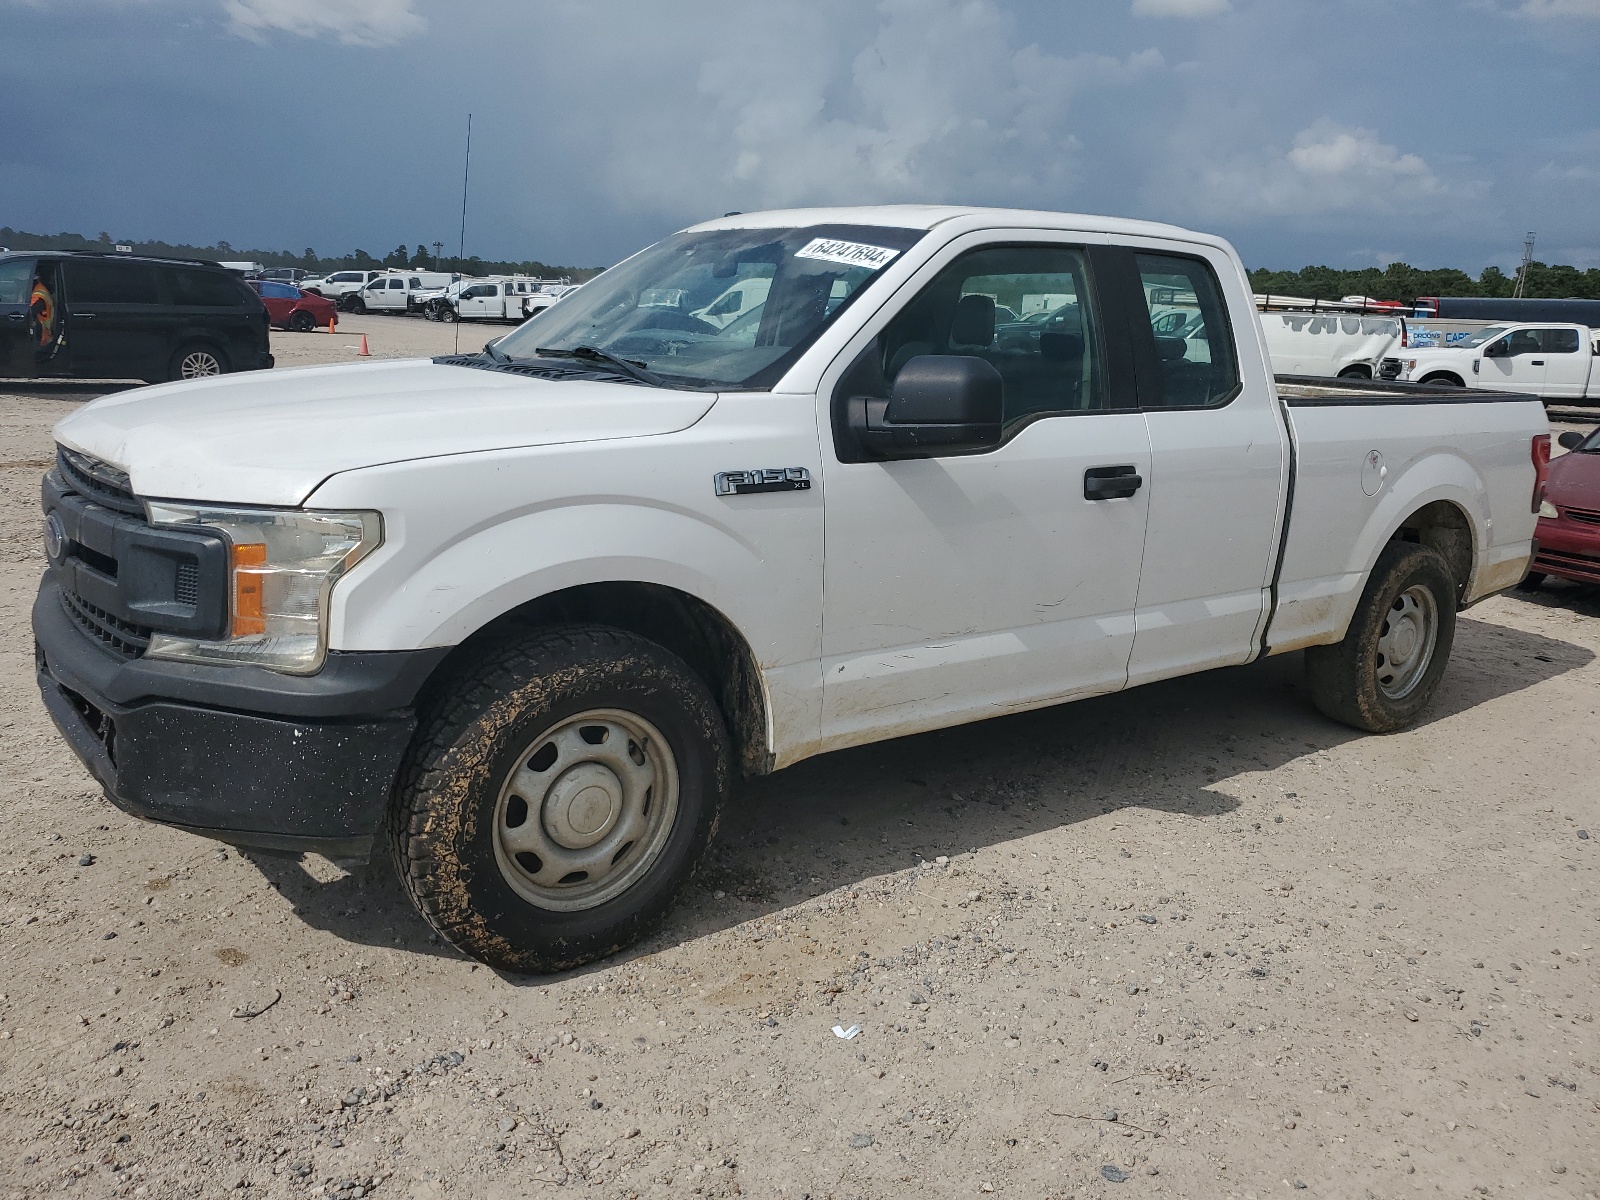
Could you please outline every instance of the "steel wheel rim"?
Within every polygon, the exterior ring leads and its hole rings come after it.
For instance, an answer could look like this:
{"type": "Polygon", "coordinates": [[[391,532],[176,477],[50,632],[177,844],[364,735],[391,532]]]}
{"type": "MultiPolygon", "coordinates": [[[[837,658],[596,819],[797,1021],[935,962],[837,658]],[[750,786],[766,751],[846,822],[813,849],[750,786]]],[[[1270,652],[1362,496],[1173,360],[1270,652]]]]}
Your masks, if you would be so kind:
{"type": "Polygon", "coordinates": [[[530,905],[557,912],[595,908],[626,892],[652,867],[672,834],[679,805],[679,775],[671,748],[655,726],[635,713],[603,708],[567,717],[525,743],[498,791],[493,820],[495,859],[506,882],[530,905]]]}
{"type": "Polygon", "coordinates": [[[1377,645],[1376,676],[1379,688],[1389,700],[1401,700],[1414,691],[1424,677],[1434,655],[1438,634],[1437,603],[1430,589],[1420,584],[1406,589],[1396,597],[1386,615],[1377,645]]]}
{"type": "Polygon", "coordinates": [[[180,365],[180,375],[186,379],[208,377],[221,374],[220,364],[214,355],[204,351],[193,351],[185,355],[180,365]]]}

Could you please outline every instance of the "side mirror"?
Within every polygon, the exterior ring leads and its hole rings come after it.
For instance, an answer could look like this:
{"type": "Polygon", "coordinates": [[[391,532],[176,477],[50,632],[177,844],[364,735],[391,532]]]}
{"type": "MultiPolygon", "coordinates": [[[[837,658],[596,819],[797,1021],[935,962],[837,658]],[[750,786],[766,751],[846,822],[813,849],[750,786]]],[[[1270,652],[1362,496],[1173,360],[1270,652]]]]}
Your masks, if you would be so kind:
{"type": "Polygon", "coordinates": [[[1568,431],[1560,434],[1557,440],[1559,445],[1568,450],[1575,450],[1585,441],[1586,435],[1576,431],[1568,431]]]}
{"type": "Polygon", "coordinates": [[[1510,357],[1510,345],[1506,340],[1502,339],[1489,344],[1483,351],[1483,357],[1490,358],[1510,357]]]}
{"type": "Polygon", "coordinates": [[[1001,441],[1004,384],[997,370],[984,359],[966,356],[922,355],[908,360],[898,373],[889,398],[855,397],[849,401],[849,424],[858,442],[868,454],[881,459],[934,457],[982,452],[997,447],[1001,441]]]}

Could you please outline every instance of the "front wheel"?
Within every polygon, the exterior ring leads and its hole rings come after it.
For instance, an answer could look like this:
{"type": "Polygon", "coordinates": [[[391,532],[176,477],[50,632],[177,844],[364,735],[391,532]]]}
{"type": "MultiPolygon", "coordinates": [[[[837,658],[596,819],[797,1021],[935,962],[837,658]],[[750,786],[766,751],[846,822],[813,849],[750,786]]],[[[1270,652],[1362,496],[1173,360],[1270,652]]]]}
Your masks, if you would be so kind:
{"type": "Polygon", "coordinates": [[[1523,592],[1529,593],[1538,591],[1548,577],[1546,573],[1531,570],[1517,585],[1517,589],[1523,592]]]}
{"type": "Polygon", "coordinates": [[[1343,640],[1335,645],[1312,647],[1306,651],[1307,674],[1314,703],[1327,717],[1376,734],[1398,731],[1413,722],[1436,692],[1452,647],[1456,616],[1456,585],[1444,558],[1432,549],[1411,543],[1391,542],[1381,552],[1343,640]]]}
{"type": "Polygon", "coordinates": [[[487,654],[462,671],[422,721],[396,796],[391,828],[398,873],[424,919],[461,951],[494,967],[525,974],[563,970],[620,949],[643,935],[667,912],[714,833],[729,780],[730,754],[724,721],[705,685],[674,653],[633,634],[603,627],[574,626],[549,629],[487,654]]]}

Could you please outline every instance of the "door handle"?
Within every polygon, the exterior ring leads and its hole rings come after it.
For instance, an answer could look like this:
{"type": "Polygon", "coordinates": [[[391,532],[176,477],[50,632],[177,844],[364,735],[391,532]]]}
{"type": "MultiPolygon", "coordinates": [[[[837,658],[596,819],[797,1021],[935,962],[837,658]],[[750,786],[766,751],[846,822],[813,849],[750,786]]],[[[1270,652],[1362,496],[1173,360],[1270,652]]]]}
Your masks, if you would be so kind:
{"type": "Polygon", "coordinates": [[[96,314],[91,312],[74,312],[67,315],[73,318],[86,320],[95,318],[96,314]]]}
{"type": "Polygon", "coordinates": [[[1537,366],[1546,366],[1545,360],[1531,360],[1530,365],[1537,366]]]}
{"type": "Polygon", "coordinates": [[[8,320],[20,322],[26,319],[26,313],[17,312],[6,315],[8,320]]]}
{"type": "Polygon", "coordinates": [[[1124,465],[1090,468],[1085,471],[1083,490],[1085,500],[1096,501],[1132,497],[1143,484],[1142,477],[1137,473],[1134,465],[1124,465]]]}

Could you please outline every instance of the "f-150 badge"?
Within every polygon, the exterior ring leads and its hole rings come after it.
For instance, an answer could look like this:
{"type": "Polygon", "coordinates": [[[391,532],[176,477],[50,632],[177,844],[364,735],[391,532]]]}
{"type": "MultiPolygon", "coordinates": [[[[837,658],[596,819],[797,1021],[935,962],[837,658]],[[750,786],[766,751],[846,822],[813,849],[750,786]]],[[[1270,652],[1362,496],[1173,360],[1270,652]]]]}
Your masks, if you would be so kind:
{"type": "Polygon", "coordinates": [[[790,467],[721,472],[714,475],[714,488],[716,496],[732,496],[767,492],[809,490],[812,482],[807,468],[790,467]]]}

